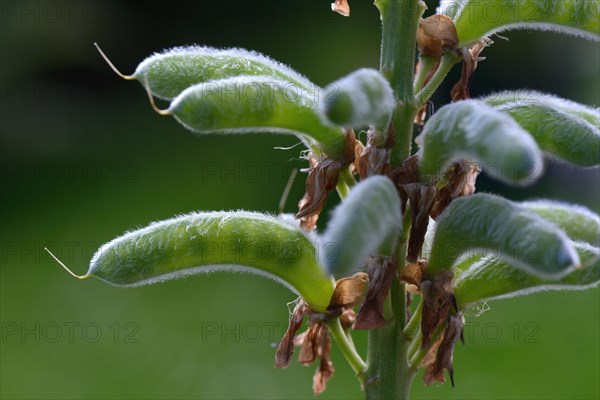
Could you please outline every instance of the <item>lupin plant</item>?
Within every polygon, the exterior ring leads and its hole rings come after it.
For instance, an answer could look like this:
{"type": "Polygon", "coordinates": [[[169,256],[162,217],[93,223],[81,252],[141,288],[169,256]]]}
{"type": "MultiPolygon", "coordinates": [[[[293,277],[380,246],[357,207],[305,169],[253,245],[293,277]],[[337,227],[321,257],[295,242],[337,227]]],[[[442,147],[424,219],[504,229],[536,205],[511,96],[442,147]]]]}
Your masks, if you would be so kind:
{"type": "MultiPolygon", "coordinates": [[[[147,57],[130,77],[122,74],[101,54],[121,77],[141,82],[154,107],[161,115],[170,115],[197,135],[271,133],[296,135],[307,147],[308,173],[305,193],[296,216],[274,216],[248,212],[196,212],[156,223],[117,238],[101,247],[92,259],[88,273],[77,278],[95,277],[116,286],[135,286],[214,270],[243,271],[260,274],[282,283],[299,296],[289,319],[289,326],[275,354],[275,368],[285,368],[291,361],[296,345],[300,364],[318,363],[312,386],[316,395],[322,392],[335,371],[329,355],[333,341],[339,346],[368,399],[408,398],[415,374],[424,368],[424,383],[444,382],[447,375],[454,386],[453,351],[463,332],[464,311],[484,300],[527,295],[542,290],[589,289],[600,283],[600,224],[598,215],[583,207],[546,200],[516,203],[491,194],[475,194],[475,180],[482,170],[506,183],[521,186],[533,183],[542,173],[546,156],[584,168],[600,165],[600,110],[546,94],[520,91],[500,92],[481,99],[470,99],[469,88],[474,73],[493,34],[516,28],[552,30],[599,41],[600,5],[596,0],[491,0],[500,17],[490,21],[482,15],[475,0],[442,0],[437,12],[425,18],[426,6],[422,0],[376,0],[383,30],[380,70],[361,69],[321,89],[299,73],[258,53],[239,49],[222,50],[197,46],[176,48],[147,57]],[[462,63],[462,76],[451,92],[452,103],[429,115],[427,104],[453,67],[462,63]],[[336,190],[342,201],[320,234],[315,230],[326,199],[336,190]],[[359,355],[352,341],[352,330],[368,330],[368,354],[359,355]],[[171,102],[167,110],[157,110],[154,97],[171,102]],[[366,142],[357,139],[357,130],[366,130],[366,142]],[[419,151],[410,152],[416,142],[419,151]]],[[[331,9],[347,17],[351,14],[347,0],[336,0],[331,9]]]]}

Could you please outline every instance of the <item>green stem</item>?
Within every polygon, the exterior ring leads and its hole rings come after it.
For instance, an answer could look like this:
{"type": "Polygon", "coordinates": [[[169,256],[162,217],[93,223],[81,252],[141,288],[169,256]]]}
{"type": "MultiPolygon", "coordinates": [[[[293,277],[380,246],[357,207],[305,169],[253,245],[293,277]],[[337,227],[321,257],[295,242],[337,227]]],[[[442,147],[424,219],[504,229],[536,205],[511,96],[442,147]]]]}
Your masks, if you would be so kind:
{"type": "Polygon", "coordinates": [[[439,67],[426,85],[415,96],[420,108],[426,103],[437,90],[452,68],[457,63],[462,59],[454,54],[448,53],[442,57],[439,67]]]}
{"type": "Polygon", "coordinates": [[[365,390],[367,399],[407,399],[410,394],[411,384],[415,374],[409,368],[407,360],[407,347],[408,343],[404,338],[402,331],[405,324],[405,310],[406,310],[404,285],[396,278],[392,284],[391,295],[391,306],[393,317],[386,327],[369,331],[369,354],[365,390]]]}
{"type": "Polygon", "coordinates": [[[436,67],[438,61],[434,57],[428,56],[421,56],[419,59],[419,69],[416,77],[415,78],[414,87],[414,91],[416,92],[420,91],[423,87],[432,69],[436,67]]]}
{"type": "Polygon", "coordinates": [[[418,110],[415,103],[413,84],[416,48],[416,40],[418,25],[422,15],[426,9],[425,3],[420,0],[377,0],[376,4],[380,11],[382,19],[382,37],[381,72],[388,80],[393,90],[398,105],[392,121],[395,133],[395,143],[391,153],[391,161],[392,167],[400,165],[411,153],[414,118],[418,110]]]}
{"type": "MultiPolygon", "coordinates": [[[[381,73],[389,80],[397,102],[397,108],[392,118],[392,125],[395,135],[395,142],[391,154],[392,168],[400,165],[411,153],[414,119],[418,109],[414,95],[413,83],[415,63],[417,27],[427,5],[421,0],[376,0],[375,4],[381,13],[382,29],[381,73]]],[[[407,399],[415,373],[409,369],[407,353],[408,343],[403,334],[406,323],[406,294],[404,285],[397,276],[393,281],[389,298],[385,300],[391,315],[388,323],[384,328],[369,330],[369,339],[365,390],[367,399],[407,399]]],[[[399,272],[404,266],[407,249],[406,241],[402,240],[398,247],[396,263],[399,272]]]]}
{"type": "Polygon", "coordinates": [[[339,317],[327,322],[327,324],[333,338],[338,345],[344,356],[361,382],[364,383],[364,375],[366,367],[366,364],[357,352],[354,346],[350,341],[345,333],[340,321],[339,317]]]}
{"type": "Polygon", "coordinates": [[[356,185],[356,181],[351,171],[350,166],[343,168],[340,174],[340,177],[344,182],[350,189],[354,186],[356,185]]]}
{"type": "Polygon", "coordinates": [[[423,304],[423,300],[421,300],[418,305],[415,311],[410,320],[406,326],[403,333],[408,340],[412,340],[416,335],[419,330],[420,326],[422,312],[423,304]]]}
{"type": "Polygon", "coordinates": [[[336,189],[341,200],[343,201],[348,195],[350,191],[349,187],[347,185],[343,179],[339,179],[337,185],[336,184],[336,189]]]}

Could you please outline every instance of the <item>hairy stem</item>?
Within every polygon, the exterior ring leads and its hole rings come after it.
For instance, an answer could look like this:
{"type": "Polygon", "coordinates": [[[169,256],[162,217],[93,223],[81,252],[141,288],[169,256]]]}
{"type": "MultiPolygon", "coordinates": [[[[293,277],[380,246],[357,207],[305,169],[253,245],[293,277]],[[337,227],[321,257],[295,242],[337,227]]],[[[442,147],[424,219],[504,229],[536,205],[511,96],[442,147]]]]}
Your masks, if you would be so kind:
{"type": "Polygon", "coordinates": [[[391,157],[391,162],[393,167],[398,165],[410,155],[411,149],[414,118],[418,109],[415,103],[413,83],[415,65],[416,39],[418,25],[426,6],[422,0],[377,0],[376,4],[380,11],[382,19],[382,35],[381,72],[389,81],[397,101],[397,109],[393,117],[392,125],[395,131],[395,142],[391,157]]]}
{"type": "MultiPolygon", "coordinates": [[[[397,108],[393,116],[392,125],[395,135],[395,142],[391,157],[392,167],[400,165],[411,153],[414,119],[418,109],[414,94],[413,80],[414,76],[417,28],[422,15],[426,8],[423,0],[376,0],[375,4],[381,13],[382,25],[382,38],[381,71],[391,84],[397,103],[397,108]]],[[[404,285],[397,276],[393,282],[386,304],[389,314],[389,322],[385,327],[369,331],[368,359],[365,387],[366,399],[408,399],[414,372],[409,368],[407,353],[408,342],[403,334],[406,324],[406,294],[404,285]]],[[[399,272],[404,266],[407,248],[404,234],[396,255],[396,264],[399,272]]]]}

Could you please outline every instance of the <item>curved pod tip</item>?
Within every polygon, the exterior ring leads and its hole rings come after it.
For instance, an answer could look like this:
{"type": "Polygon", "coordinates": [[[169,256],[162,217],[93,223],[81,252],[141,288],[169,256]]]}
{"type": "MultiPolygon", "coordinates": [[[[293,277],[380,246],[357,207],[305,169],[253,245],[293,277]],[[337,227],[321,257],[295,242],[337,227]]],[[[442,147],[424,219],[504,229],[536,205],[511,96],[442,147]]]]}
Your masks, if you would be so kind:
{"type": "Polygon", "coordinates": [[[46,247],[44,247],[44,250],[64,269],[72,276],[76,278],[81,280],[89,278],[92,276],[89,272],[83,275],[78,275],[73,272],[59,259],[46,247]]]}
{"type": "Polygon", "coordinates": [[[156,106],[152,92],[149,85],[147,76],[144,76],[144,87],[147,93],[147,94],[150,104],[154,111],[160,115],[165,116],[171,115],[171,113],[169,109],[163,109],[165,110],[160,109],[156,106]]]}
{"type": "Polygon", "coordinates": [[[117,75],[126,80],[134,80],[136,79],[134,75],[125,75],[118,70],[108,57],[101,49],[97,42],[92,43],[96,48],[101,56],[106,62],[109,66],[117,75]]]}

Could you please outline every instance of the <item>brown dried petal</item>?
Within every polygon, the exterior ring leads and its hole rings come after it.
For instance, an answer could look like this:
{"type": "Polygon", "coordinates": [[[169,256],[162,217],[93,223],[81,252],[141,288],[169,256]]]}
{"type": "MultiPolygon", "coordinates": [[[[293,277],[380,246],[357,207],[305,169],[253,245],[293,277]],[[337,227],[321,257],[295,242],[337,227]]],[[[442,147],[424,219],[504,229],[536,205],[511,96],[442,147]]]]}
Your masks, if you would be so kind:
{"type": "Polygon", "coordinates": [[[437,351],[442,341],[443,337],[442,335],[441,335],[437,337],[435,341],[431,346],[428,352],[421,363],[419,367],[420,368],[426,368],[435,363],[437,354],[437,351]]]}
{"type": "Polygon", "coordinates": [[[304,302],[300,301],[294,309],[289,321],[288,329],[286,331],[277,349],[275,357],[275,368],[286,368],[289,364],[294,348],[295,340],[295,336],[299,329],[301,328],[304,317],[310,313],[310,309],[304,302]]]}
{"type": "Polygon", "coordinates": [[[448,167],[443,179],[446,183],[438,190],[434,205],[431,211],[431,216],[434,220],[443,212],[452,201],[459,197],[473,194],[475,190],[475,182],[476,178],[479,173],[479,169],[477,165],[466,160],[462,160],[448,167]]]}
{"type": "Polygon", "coordinates": [[[296,218],[301,220],[300,225],[304,230],[311,231],[315,229],[317,219],[325,204],[327,197],[336,187],[339,177],[341,169],[349,165],[354,162],[356,141],[355,135],[353,130],[348,130],[346,136],[345,148],[340,160],[334,160],[326,158],[317,159],[312,152],[309,156],[310,169],[308,177],[306,181],[306,191],[304,196],[299,203],[299,212],[296,214],[296,218]]]}
{"type": "Polygon", "coordinates": [[[424,377],[425,384],[429,385],[435,381],[444,382],[445,380],[443,372],[445,368],[448,370],[452,385],[454,387],[453,367],[452,363],[453,359],[453,352],[456,344],[461,337],[464,325],[464,319],[462,313],[458,313],[455,315],[450,315],[447,321],[447,325],[445,329],[443,339],[438,349],[436,357],[435,363],[429,366],[426,371],[424,377]]]}
{"type": "Polygon", "coordinates": [[[401,200],[402,213],[406,213],[406,204],[409,198],[408,194],[404,187],[406,185],[415,184],[419,182],[419,158],[415,155],[405,160],[401,166],[393,170],[389,175],[392,180],[395,184],[401,200]]]}
{"type": "Polygon", "coordinates": [[[299,203],[299,211],[296,215],[296,218],[301,220],[301,226],[305,229],[310,231],[316,228],[316,219],[324,207],[327,197],[335,188],[337,184],[342,165],[340,161],[328,159],[322,159],[317,161],[314,157],[310,157],[311,166],[308,177],[306,181],[306,193],[299,203]]]}
{"type": "Polygon", "coordinates": [[[462,48],[460,49],[463,59],[463,67],[460,81],[451,89],[451,97],[453,102],[454,102],[471,98],[469,90],[471,85],[473,75],[477,67],[479,61],[484,60],[480,56],[481,52],[493,42],[489,39],[485,38],[477,42],[469,48],[462,48]]]}
{"type": "Polygon", "coordinates": [[[397,266],[393,258],[379,257],[373,257],[369,263],[368,267],[369,281],[369,285],[367,293],[358,313],[353,329],[356,330],[366,330],[380,328],[386,324],[383,309],[384,303],[396,275],[397,266]]]}
{"type": "Polygon", "coordinates": [[[332,11],[336,12],[343,16],[348,17],[350,16],[350,7],[347,0],[336,0],[335,2],[331,4],[332,11]]]}
{"type": "Polygon", "coordinates": [[[431,56],[438,59],[442,57],[443,50],[455,50],[459,42],[457,33],[453,20],[447,16],[442,14],[436,14],[420,21],[417,33],[417,40],[420,54],[423,56],[431,56]]]}
{"type": "Polygon", "coordinates": [[[451,307],[456,308],[456,302],[453,292],[453,272],[449,270],[443,270],[432,279],[424,280],[421,284],[421,289],[423,296],[423,305],[421,325],[421,329],[423,338],[421,348],[425,348],[430,345],[430,336],[447,317],[451,307]]]}
{"type": "Polygon", "coordinates": [[[424,272],[426,265],[425,261],[420,260],[416,263],[409,263],[402,269],[400,278],[404,281],[417,287],[420,287],[425,273],[424,272]]]}
{"type": "Polygon", "coordinates": [[[337,310],[344,308],[352,308],[359,302],[369,281],[369,277],[366,273],[360,272],[352,276],[340,279],[336,282],[336,286],[329,305],[327,309],[328,311],[337,310]]]}
{"type": "Polygon", "coordinates": [[[406,260],[410,263],[415,263],[419,258],[423,245],[429,222],[429,218],[437,193],[436,187],[428,185],[416,185],[405,185],[404,188],[410,201],[410,208],[412,216],[412,223],[411,227],[406,260]]]}
{"type": "Polygon", "coordinates": [[[322,330],[321,337],[322,342],[320,358],[321,357],[320,365],[313,378],[313,391],[315,395],[321,394],[326,389],[327,381],[333,377],[335,370],[332,361],[330,360],[331,344],[328,333],[328,329],[325,325],[322,330]]]}
{"type": "Polygon", "coordinates": [[[314,362],[319,355],[320,350],[319,348],[321,344],[319,343],[320,336],[319,334],[323,327],[322,323],[311,323],[305,335],[299,355],[298,360],[301,364],[306,366],[314,362]]]}
{"type": "Polygon", "coordinates": [[[352,165],[352,170],[353,174],[359,174],[359,172],[361,168],[361,156],[365,150],[365,146],[363,144],[360,140],[356,139],[355,142],[354,153],[355,157],[354,161],[352,165]]]}
{"type": "Polygon", "coordinates": [[[385,148],[379,148],[370,144],[367,144],[358,161],[358,171],[362,180],[374,175],[381,175],[385,174],[389,168],[390,154],[390,150],[385,148]]]}

